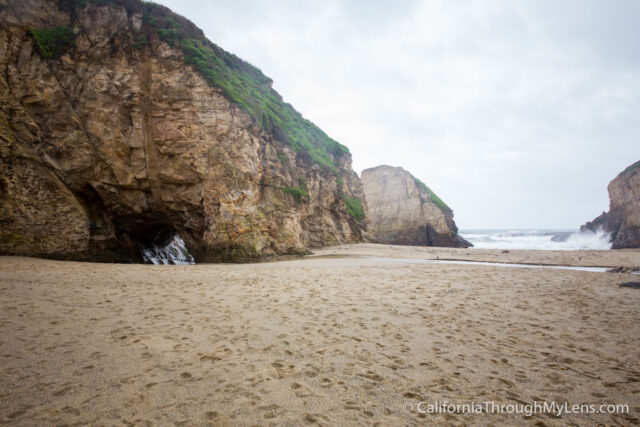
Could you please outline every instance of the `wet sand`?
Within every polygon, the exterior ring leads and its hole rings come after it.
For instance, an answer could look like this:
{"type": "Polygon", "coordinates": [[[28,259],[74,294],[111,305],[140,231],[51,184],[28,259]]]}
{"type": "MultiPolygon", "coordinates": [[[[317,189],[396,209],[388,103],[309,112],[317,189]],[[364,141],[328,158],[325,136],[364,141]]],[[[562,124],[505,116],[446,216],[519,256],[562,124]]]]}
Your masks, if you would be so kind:
{"type": "Polygon", "coordinates": [[[638,275],[511,267],[418,263],[406,259],[444,259],[618,267],[640,266],[640,251],[509,251],[392,247],[381,245],[353,245],[323,249],[302,260],[240,265],[160,266],[75,263],[0,256],[0,423],[15,425],[84,424],[189,425],[295,425],[316,423],[330,425],[583,425],[587,424],[628,425],[640,423],[640,290],[618,287],[624,281],[639,281],[638,275]],[[575,404],[629,404],[630,414],[574,414],[557,417],[550,414],[422,414],[416,409],[421,402],[521,404],[539,401],[575,404]]]}
{"type": "Polygon", "coordinates": [[[329,247],[314,251],[313,256],[325,257],[342,256],[380,257],[414,259],[475,261],[484,262],[547,265],[581,266],[590,267],[640,267],[640,249],[613,250],[500,250],[496,249],[413,247],[394,245],[368,244],[359,244],[357,245],[345,245],[329,247]]]}

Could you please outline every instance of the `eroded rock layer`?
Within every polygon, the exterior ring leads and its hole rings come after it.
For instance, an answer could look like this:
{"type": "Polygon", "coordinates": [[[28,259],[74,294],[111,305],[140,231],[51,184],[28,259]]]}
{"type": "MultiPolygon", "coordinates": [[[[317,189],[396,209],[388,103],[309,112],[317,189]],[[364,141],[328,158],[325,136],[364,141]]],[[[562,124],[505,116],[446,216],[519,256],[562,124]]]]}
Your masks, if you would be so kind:
{"type": "Polygon", "coordinates": [[[140,246],[168,243],[178,232],[198,262],[303,252],[309,247],[362,241],[366,234],[366,217],[355,217],[345,201],[363,203],[362,183],[352,169],[349,151],[303,119],[271,89],[271,81],[250,65],[204,40],[184,43],[178,39],[186,29],[197,36],[202,33],[189,22],[162,7],[135,1],[92,1],[0,0],[0,253],[74,259],[117,261],[141,261],[140,246]],[[232,90],[259,84],[260,93],[271,100],[268,106],[261,97],[255,103],[269,112],[261,114],[232,90]],[[207,66],[218,62],[234,72],[236,86],[228,85],[224,73],[213,74],[207,66]],[[305,128],[294,128],[272,111],[274,103],[286,106],[286,114],[305,128]],[[310,129],[317,138],[310,143],[303,132],[310,129]],[[198,50],[186,51],[196,42],[198,50]],[[321,140],[329,141],[330,147],[321,145],[321,140]]]}
{"type": "Polygon", "coordinates": [[[380,166],[362,171],[362,179],[370,222],[379,242],[392,244],[456,247],[468,247],[472,245],[459,236],[457,227],[453,219],[453,211],[424,184],[400,167],[380,166]]]}

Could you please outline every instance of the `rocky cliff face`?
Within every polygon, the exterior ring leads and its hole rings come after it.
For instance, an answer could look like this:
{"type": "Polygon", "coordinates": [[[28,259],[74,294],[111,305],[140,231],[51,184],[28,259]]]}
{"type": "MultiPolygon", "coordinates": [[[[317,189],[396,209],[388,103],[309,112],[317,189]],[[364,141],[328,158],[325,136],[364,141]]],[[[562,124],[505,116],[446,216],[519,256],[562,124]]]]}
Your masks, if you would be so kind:
{"type": "Polygon", "coordinates": [[[608,189],[610,204],[609,212],[604,212],[592,221],[585,224],[580,228],[595,231],[602,229],[611,233],[612,249],[631,248],[640,248],[640,160],[627,168],[608,184],[608,189]]]}
{"type": "Polygon", "coordinates": [[[453,220],[453,211],[423,183],[400,167],[380,166],[362,171],[362,180],[367,203],[368,215],[379,242],[391,244],[436,246],[455,247],[468,247],[473,246],[457,234],[458,228],[453,220]]]}
{"type": "Polygon", "coordinates": [[[108,1],[104,0],[0,0],[0,253],[73,259],[141,261],[140,246],[170,242],[178,232],[197,261],[215,261],[304,251],[309,247],[362,241],[366,235],[366,217],[355,215],[347,202],[361,206],[363,195],[362,184],[352,169],[349,151],[304,119],[271,88],[271,82],[260,71],[207,41],[193,24],[161,6],[133,0],[108,1]]]}

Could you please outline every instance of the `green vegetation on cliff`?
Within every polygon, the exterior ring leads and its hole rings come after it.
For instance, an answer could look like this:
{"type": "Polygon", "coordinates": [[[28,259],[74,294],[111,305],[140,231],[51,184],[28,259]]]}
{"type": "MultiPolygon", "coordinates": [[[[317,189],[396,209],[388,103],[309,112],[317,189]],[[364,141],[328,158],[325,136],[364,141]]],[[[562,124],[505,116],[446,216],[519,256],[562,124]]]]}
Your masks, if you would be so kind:
{"type": "Polygon", "coordinates": [[[445,202],[441,199],[423,182],[417,178],[414,177],[417,186],[421,189],[427,192],[430,196],[430,200],[442,211],[451,210],[445,202]]]}
{"type": "Polygon", "coordinates": [[[75,45],[75,37],[72,29],[65,26],[58,26],[53,28],[37,29],[29,29],[29,33],[33,38],[39,53],[43,58],[47,59],[56,58],[63,54],[75,45]]]}
{"type": "Polygon", "coordinates": [[[640,161],[638,161],[627,167],[624,171],[620,173],[620,175],[624,175],[638,168],[640,168],[640,161]]]}
{"type": "Polygon", "coordinates": [[[303,177],[298,177],[298,187],[275,187],[284,192],[293,196],[294,200],[298,203],[309,200],[309,195],[307,191],[306,182],[303,177]]]}
{"type": "Polygon", "coordinates": [[[309,161],[335,173],[336,169],[336,159],[349,152],[347,148],[329,137],[319,128],[304,118],[289,104],[283,101],[279,94],[271,88],[272,80],[263,74],[259,69],[230,53],[225,51],[205,38],[201,31],[190,22],[179,20],[167,8],[151,3],[144,3],[144,21],[149,31],[155,32],[162,40],[175,47],[181,48],[186,61],[213,86],[221,88],[226,97],[238,104],[258,122],[265,131],[273,133],[275,137],[285,141],[297,152],[306,157],[309,161]]]}
{"type": "Polygon", "coordinates": [[[305,190],[301,188],[291,187],[279,187],[278,189],[283,191],[284,192],[293,196],[294,200],[298,203],[300,203],[304,201],[309,199],[309,195],[308,194],[305,190]]]}
{"type": "Polygon", "coordinates": [[[353,198],[346,196],[344,198],[347,208],[347,213],[357,221],[359,222],[363,220],[365,216],[363,207],[361,201],[357,198],[353,198]]]}
{"type": "Polygon", "coordinates": [[[123,7],[129,14],[142,13],[144,24],[141,36],[136,38],[133,46],[137,49],[144,49],[149,43],[149,37],[155,34],[162,40],[183,52],[185,61],[193,67],[210,85],[221,89],[226,97],[233,101],[253,117],[266,132],[270,132],[278,139],[287,143],[309,163],[316,163],[326,170],[337,173],[337,158],[349,153],[348,148],[332,139],[311,122],[307,120],[288,103],[284,102],[279,94],[271,88],[272,80],[263,74],[259,69],[216,45],[207,39],[202,31],[186,18],[175,14],[169,9],[156,3],[137,0],[57,0],[58,8],[68,14],[72,21],[76,21],[78,12],[90,5],[123,7]]]}

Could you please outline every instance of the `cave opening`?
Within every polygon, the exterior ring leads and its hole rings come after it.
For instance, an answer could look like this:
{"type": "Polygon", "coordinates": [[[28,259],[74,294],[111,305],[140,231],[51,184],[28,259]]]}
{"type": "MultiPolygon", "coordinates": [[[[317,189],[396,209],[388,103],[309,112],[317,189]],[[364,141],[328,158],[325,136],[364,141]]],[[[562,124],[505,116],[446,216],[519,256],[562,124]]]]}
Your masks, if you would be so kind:
{"type": "Polygon", "coordinates": [[[178,232],[164,213],[155,211],[133,212],[123,212],[118,209],[109,208],[97,190],[88,184],[75,194],[83,205],[89,221],[88,226],[90,231],[92,252],[95,259],[115,262],[134,263],[170,264],[193,264],[194,260],[178,232]]]}
{"type": "Polygon", "coordinates": [[[168,220],[162,215],[149,212],[138,214],[126,215],[114,217],[113,222],[116,233],[119,238],[128,238],[138,244],[148,246],[152,245],[163,246],[169,243],[177,232],[168,220]]]}
{"type": "Polygon", "coordinates": [[[151,264],[172,264],[177,265],[194,264],[194,259],[188,250],[183,240],[176,229],[164,215],[146,212],[140,215],[129,215],[120,217],[114,220],[114,226],[119,240],[127,246],[134,246],[140,262],[151,264]]]}

